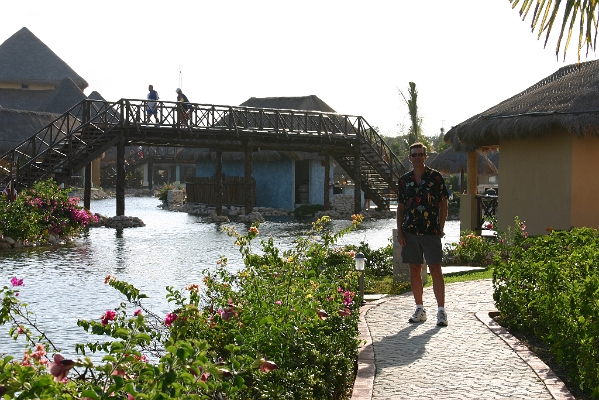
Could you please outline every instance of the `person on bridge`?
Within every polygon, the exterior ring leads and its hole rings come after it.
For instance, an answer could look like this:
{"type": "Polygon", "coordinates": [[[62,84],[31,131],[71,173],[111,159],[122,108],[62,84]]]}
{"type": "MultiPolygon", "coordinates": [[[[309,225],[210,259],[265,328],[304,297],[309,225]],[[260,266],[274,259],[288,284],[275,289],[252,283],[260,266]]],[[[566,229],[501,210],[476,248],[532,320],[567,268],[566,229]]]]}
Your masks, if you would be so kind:
{"type": "Polygon", "coordinates": [[[182,103],[178,106],[179,114],[179,122],[187,125],[187,121],[190,119],[192,110],[193,110],[193,106],[190,104],[188,99],[186,95],[184,95],[181,89],[177,87],[176,91],[177,95],[177,102],[182,103]]]}
{"type": "Polygon", "coordinates": [[[149,85],[148,89],[149,91],[147,97],[148,101],[147,108],[146,113],[147,111],[147,122],[151,122],[150,121],[153,114],[158,124],[159,122],[157,113],[159,96],[156,90],[153,89],[153,85],[149,85]]]}
{"type": "Polygon", "coordinates": [[[420,142],[410,145],[409,159],[413,166],[413,170],[403,175],[399,180],[397,216],[397,239],[402,248],[401,254],[403,263],[409,263],[411,287],[416,305],[416,311],[408,321],[413,323],[426,321],[426,311],[423,305],[423,286],[421,274],[421,267],[425,257],[433,282],[433,290],[438,304],[437,321],[437,326],[448,326],[447,315],[444,308],[445,291],[441,265],[443,253],[441,239],[444,235],[444,227],[448,213],[448,192],[443,178],[439,172],[424,165],[427,157],[426,147],[420,142]]]}

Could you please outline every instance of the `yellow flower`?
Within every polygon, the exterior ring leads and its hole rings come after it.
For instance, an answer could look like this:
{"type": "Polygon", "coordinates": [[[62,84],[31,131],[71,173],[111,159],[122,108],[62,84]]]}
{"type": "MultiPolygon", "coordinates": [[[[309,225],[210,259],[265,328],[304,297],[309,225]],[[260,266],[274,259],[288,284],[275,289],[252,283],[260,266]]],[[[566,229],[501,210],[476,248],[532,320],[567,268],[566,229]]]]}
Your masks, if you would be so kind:
{"type": "Polygon", "coordinates": [[[198,293],[199,291],[199,285],[197,284],[189,284],[185,289],[189,291],[194,291],[192,292],[198,293]]]}

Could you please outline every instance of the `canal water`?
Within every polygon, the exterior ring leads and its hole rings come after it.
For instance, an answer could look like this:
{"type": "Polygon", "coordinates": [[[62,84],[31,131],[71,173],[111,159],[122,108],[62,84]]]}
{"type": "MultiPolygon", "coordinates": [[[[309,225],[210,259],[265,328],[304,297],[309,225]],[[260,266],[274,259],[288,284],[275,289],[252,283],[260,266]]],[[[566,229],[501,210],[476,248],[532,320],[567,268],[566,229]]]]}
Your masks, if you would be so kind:
{"type": "MultiPolygon", "coordinates": [[[[228,267],[234,271],[242,266],[241,256],[234,245],[234,239],[221,230],[225,226],[236,226],[241,233],[245,233],[250,225],[241,223],[221,224],[202,222],[200,217],[163,210],[158,199],[151,197],[127,197],[125,203],[126,215],[139,217],[145,222],[145,227],[125,229],[121,231],[101,227],[92,229],[72,244],[63,247],[4,250],[0,253],[0,286],[10,286],[10,279],[15,276],[24,280],[19,299],[27,303],[41,329],[46,332],[55,345],[70,357],[76,357],[73,344],[104,339],[88,335],[76,325],[78,319],[99,319],[107,309],[113,309],[124,300],[122,295],[104,283],[104,278],[111,274],[134,285],[149,296],[144,303],[159,314],[165,315],[170,309],[165,297],[165,287],[170,286],[180,289],[191,283],[201,283],[204,269],[214,269],[220,256],[228,257],[228,267]]],[[[293,216],[264,221],[260,226],[260,238],[273,237],[278,247],[284,249],[292,247],[295,237],[310,230],[311,221],[298,222],[293,216]]],[[[364,222],[358,229],[343,237],[339,244],[358,244],[363,241],[375,249],[389,244],[393,229],[396,224],[394,218],[364,222]]],[[[21,357],[24,344],[12,340],[8,335],[8,326],[0,326],[0,352],[21,357]]],[[[107,216],[115,215],[116,199],[91,201],[91,211],[107,216]]],[[[447,221],[445,243],[457,242],[459,238],[459,221],[447,221]]],[[[349,225],[349,221],[332,221],[331,230],[336,231],[349,225]]],[[[258,240],[252,250],[261,251],[258,240]]]]}

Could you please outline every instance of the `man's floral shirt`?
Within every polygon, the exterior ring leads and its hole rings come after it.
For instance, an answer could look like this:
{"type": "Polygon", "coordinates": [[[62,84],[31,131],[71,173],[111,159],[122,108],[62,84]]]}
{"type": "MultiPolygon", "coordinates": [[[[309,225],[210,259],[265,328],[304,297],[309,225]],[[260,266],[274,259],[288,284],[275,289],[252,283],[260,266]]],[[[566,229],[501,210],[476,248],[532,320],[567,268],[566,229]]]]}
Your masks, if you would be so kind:
{"type": "Polygon", "coordinates": [[[437,236],[441,235],[440,220],[440,206],[443,198],[448,198],[448,192],[443,178],[439,172],[430,168],[425,165],[425,171],[422,176],[420,184],[417,184],[414,175],[413,170],[402,176],[399,181],[399,193],[398,202],[404,204],[405,210],[403,225],[404,232],[408,232],[414,234],[429,234],[437,236]]]}

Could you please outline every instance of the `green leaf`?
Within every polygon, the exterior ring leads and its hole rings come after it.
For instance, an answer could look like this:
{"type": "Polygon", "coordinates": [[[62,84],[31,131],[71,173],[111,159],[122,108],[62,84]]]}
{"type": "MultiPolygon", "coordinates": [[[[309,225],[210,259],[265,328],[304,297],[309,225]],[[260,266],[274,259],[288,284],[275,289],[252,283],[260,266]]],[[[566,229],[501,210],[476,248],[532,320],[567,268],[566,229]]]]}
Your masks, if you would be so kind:
{"type": "Polygon", "coordinates": [[[135,340],[140,341],[148,342],[151,341],[151,338],[149,334],[143,333],[139,333],[135,336],[135,340]]]}
{"type": "Polygon", "coordinates": [[[84,397],[86,397],[92,399],[100,399],[100,398],[96,393],[95,391],[88,389],[81,391],[81,396],[84,397]]]}

